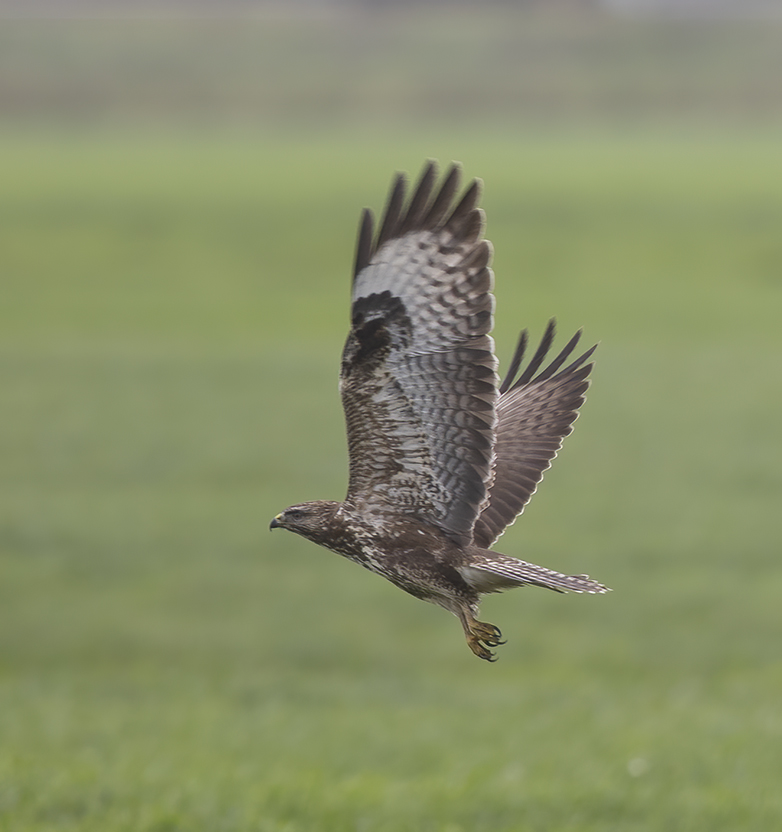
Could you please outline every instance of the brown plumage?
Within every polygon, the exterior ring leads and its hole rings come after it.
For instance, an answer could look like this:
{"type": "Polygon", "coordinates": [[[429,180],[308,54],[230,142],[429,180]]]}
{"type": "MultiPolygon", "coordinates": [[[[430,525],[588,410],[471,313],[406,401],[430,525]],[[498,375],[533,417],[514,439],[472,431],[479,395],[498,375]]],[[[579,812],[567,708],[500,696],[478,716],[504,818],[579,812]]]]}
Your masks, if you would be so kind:
{"type": "Polygon", "coordinates": [[[363,211],[353,281],[351,326],[341,361],[340,387],[347,425],[350,467],[348,492],[344,503],[316,501],[290,507],[275,517],[270,526],[287,528],[374,571],[412,595],[444,607],[460,618],[469,646],[479,658],[494,660],[491,648],[502,643],[499,628],[477,620],[479,595],[530,584],[560,591],[603,593],[607,588],[585,576],[568,576],[488,550],[523,510],[572,427],[587,388],[594,347],[565,365],[581,337],[579,331],[542,371],[554,337],[554,322],[550,321],[539,347],[521,373],[528,333],[522,333],[506,379],[499,385],[491,332],[494,306],[490,243],[482,238],[484,215],[477,206],[481,184],[475,179],[455,205],[461,170],[454,164],[437,189],[435,164],[428,163],[409,202],[403,174],[396,177],[377,236],[371,211],[363,211]]]}

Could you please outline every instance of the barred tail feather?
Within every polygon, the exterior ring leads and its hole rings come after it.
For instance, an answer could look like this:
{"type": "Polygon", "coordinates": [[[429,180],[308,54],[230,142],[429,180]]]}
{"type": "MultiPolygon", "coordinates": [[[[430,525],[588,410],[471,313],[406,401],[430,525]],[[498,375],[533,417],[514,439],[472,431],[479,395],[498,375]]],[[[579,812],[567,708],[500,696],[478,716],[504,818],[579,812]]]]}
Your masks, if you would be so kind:
{"type": "Polygon", "coordinates": [[[474,559],[469,566],[458,568],[463,578],[477,591],[482,593],[495,592],[517,586],[534,585],[561,592],[600,594],[607,592],[609,588],[591,579],[586,575],[569,576],[546,568],[492,552],[487,551],[483,557],[474,559]]]}

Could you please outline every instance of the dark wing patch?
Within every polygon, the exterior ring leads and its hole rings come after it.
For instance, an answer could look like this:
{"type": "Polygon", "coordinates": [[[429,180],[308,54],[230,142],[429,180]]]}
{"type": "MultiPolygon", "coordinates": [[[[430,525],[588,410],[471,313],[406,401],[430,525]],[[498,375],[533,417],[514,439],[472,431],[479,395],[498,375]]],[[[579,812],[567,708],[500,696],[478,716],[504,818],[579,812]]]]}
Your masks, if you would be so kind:
{"type": "Polygon", "coordinates": [[[353,285],[351,329],[344,349],[340,383],[348,430],[350,477],[347,500],[367,517],[400,514],[412,515],[438,526],[459,542],[467,542],[480,506],[484,501],[491,468],[498,380],[490,332],[493,322],[493,276],[489,267],[492,247],[482,239],[483,213],[477,206],[480,184],[474,181],[456,206],[452,207],[459,183],[459,167],[453,166],[435,193],[435,166],[426,165],[414,194],[406,205],[406,181],[401,174],[394,182],[379,233],[374,239],[372,213],[365,212],[361,221],[353,285]]]}
{"type": "Polygon", "coordinates": [[[497,406],[498,421],[493,476],[487,499],[475,524],[473,539],[478,546],[489,548],[524,509],[560,448],[564,437],[570,433],[589,384],[588,377],[593,365],[586,363],[597,347],[593,347],[564,369],[560,370],[575,348],[582,333],[577,333],[543,371],[535,375],[544,362],[554,338],[555,327],[553,319],[549,324],[539,347],[520,377],[515,378],[521,365],[527,341],[527,331],[522,332],[509,372],[500,388],[501,393],[497,406]]]}

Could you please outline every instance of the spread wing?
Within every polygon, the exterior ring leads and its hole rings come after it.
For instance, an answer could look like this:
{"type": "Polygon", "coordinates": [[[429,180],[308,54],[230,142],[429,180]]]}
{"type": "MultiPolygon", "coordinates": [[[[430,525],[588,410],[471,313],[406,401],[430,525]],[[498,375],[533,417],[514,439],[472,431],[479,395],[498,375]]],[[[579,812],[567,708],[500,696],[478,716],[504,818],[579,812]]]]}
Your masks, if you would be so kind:
{"type": "Polygon", "coordinates": [[[491,475],[498,379],[490,332],[493,322],[493,276],[489,266],[491,245],[482,239],[483,213],[477,206],[481,186],[476,179],[454,207],[460,176],[459,167],[452,166],[439,188],[435,189],[436,170],[432,162],[425,167],[414,194],[406,205],[404,175],[395,178],[379,233],[374,235],[372,214],[365,210],[360,228],[353,285],[351,327],[343,353],[340,386],[347,424],[350,475],[346,501],[370,518],[387,515],[409,514],[437,526],[459,542],[468,542],[491,475]]]}
{"type": "Polygon", "coordinates": [[[560,370],[575,348],[582,334],[578,332],[544,370],[535,375],[544,361],[554,338],[555,327],[553,319],[547,327],[540,345],[526,368],[514,382],[524,356],[527,340],[527,331],[522,333],[508,373],[500,388],[500,396],[497,406],[498,421],[493,478],[487,500],[475,525],[473,538],[477,545],[488,549],[523,510],[561,447],[564,437],[570,433],[589,384],[588,377],[593,365],[586,363],[596,348],[592,348],[560,370]]]}

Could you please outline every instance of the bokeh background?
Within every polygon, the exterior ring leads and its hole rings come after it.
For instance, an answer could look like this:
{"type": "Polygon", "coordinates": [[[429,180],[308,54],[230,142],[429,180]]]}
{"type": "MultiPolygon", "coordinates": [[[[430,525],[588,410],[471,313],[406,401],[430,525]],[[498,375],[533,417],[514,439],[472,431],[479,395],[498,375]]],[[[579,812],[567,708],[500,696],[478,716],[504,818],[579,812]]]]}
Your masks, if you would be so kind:
{"type": "Polygon", "coordinates": [[[10,831],[187,832],[431,831],[774,830],[782,817],[782,566],[780,562],[782,282],[782,3],[735,0],[646,0],[449,3],[346,2],[2,0],[0,15],[0,828],[10,831]],[[587,572],[615,589],[605,597],[560,596],[530,589],[486,599],[483,612],[509,639],[494,666],[470,655],[456,620],[296,536],[266,531],[271,517],[291,502],[344,495],[347,456],[335,375],[347,321],[348,281],[359,209],[381,207],[393,171],[417,172],[426,158],[463,161],[467,176],[482,176],[497,279],[496,343],[504,363],[522,325],[536,338],[554,315],[563,339],[579,328],[600,345],[593,386],[575,432],[524,516],[500,541],[500,550],[564,571],[587,572]]]}

